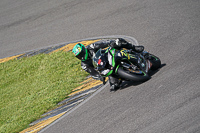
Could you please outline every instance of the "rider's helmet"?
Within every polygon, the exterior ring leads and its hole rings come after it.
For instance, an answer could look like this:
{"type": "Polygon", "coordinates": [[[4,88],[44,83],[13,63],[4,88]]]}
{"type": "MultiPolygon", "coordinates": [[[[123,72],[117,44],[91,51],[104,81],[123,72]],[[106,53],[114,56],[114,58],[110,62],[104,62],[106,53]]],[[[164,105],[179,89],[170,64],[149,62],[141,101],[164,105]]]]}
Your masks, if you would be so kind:
{"type": "Polygon", "coordinates": [[[76,57],[81,60],[84,61],[88,59],[88,52],[84,45],[80,43],[79,43],[74,46],[72,51],[75,56],[76,57]]]}

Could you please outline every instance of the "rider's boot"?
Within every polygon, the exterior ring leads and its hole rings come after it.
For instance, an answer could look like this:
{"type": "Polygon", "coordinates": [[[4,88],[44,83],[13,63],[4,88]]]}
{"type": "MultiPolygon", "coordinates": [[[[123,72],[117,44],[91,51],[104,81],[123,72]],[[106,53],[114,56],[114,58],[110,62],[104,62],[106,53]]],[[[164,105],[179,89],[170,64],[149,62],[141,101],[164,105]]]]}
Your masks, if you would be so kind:
{"type": "Polygon", "coordinates": [[[140,53],[144,51],[144,46],[135,46],[135,47],[134,51],[140,53]]]}
{"type": "Polygon", "coordinates": [[[116,43],[119,42],[123,45],[126,44],[124,45],[129,44],[126,40],[122,38],[118,38],[116,41],[116,43]]]}

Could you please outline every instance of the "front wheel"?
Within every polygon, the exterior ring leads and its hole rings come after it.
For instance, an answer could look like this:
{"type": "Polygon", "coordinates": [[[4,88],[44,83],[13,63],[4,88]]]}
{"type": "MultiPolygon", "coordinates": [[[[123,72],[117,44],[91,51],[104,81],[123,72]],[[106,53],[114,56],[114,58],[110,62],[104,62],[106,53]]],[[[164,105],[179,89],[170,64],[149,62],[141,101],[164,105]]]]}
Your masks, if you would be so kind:
{"type": "Polygon", "coordinates": [[[119,67],[117,71],[117,74],[122,78],[126,80],[134,81],[138,81],[136,82],[140,81],[143,82],[148,80],[149,78],[150,80],[150,76],[147,74],[143,72],[140,74],[135,73],[130,70],[126,69],[124,69],[121,67],[119,67]]]}

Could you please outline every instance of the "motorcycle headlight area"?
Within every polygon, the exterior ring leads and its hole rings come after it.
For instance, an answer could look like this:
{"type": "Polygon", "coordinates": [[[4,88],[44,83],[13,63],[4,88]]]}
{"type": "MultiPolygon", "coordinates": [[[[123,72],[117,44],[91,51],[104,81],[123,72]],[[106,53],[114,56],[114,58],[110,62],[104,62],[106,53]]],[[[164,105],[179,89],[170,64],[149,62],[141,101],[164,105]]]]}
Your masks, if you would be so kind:
{"type": "Polygon", "coordinates": [[[101,76],[102,75],[106,75],[112,70],[107,69],[105,70],[100,71],[101,76]]]}

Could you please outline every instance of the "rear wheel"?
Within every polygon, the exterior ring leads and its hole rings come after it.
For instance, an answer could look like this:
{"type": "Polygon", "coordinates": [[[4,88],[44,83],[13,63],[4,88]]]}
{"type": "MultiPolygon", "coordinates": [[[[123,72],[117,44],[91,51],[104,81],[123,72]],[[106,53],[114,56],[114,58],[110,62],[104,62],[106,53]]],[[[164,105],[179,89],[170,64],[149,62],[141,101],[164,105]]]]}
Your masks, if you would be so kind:
{"type": "Polygon", "coordinates": [[[149,60],[152,64],[152,65],[151,69],[154,70],[156,70],[161,67],[161,60],[156,56],[152,54],[149,54],[149,60]]]}
{"type": "Polygon", "coordinates": [[[124,67],[124,69],[121,67],[119,67],[117,71],[117,74],[122,78],[126,80],[135,81],[142,81],[140,82],[146,81],[151,78],[150,77],[148,74],[147,74],[143,72],[139,73],[134,71],[134,70],[129,69],[125,69],[124,67]]]}

